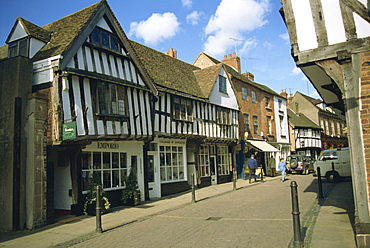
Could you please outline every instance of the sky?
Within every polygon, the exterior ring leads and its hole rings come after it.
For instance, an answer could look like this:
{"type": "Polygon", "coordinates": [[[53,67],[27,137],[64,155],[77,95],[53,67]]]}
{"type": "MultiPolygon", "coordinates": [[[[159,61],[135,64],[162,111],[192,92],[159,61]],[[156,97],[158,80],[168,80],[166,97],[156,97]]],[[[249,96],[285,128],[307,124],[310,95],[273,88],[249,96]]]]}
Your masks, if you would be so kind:
{"type": "MultiPolygon", "coordinates": [[[[291,48],[287,29],[279,12],[281,5],[280,0],[108,0],[108,3],[122,27],[128,38],[152,48],[161,52],[166,52],[171,48],[177,51],[177,58],[183,61],[192,64],[201,51],[220,61],[228,54],[236,53],[241,59],[242,73],[249,71],[254,74],[256,82],[267,86],[279,94],[282,90],[293,94],[297,91],[316,98],[320,98],[316,91],[300,69],[296,67],[290,52],[291,48]]],[[[1,5],[0,14],[0,46],[4,44],[15,22],[17,17],[21,17],[39,26],[43,26],[98,2],[97,0],[0,0],[1,5]]]]}

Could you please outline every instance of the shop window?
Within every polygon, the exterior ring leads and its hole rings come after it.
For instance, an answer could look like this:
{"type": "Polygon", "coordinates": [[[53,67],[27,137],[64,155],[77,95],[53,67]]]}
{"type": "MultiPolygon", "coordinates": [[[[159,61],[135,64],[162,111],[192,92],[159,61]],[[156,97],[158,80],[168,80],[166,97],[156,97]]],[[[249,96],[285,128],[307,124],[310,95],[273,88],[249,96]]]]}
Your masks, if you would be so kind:
{"type": "Polygon", "coordinates": [[[192,101],[188,99],[177,97],[173,97],[173,118],[177,120],[189,121],[192,122],[193,120],[193,110],[192,101]]]}
{"type": "Polygon", "coordinates": [[[124,86],[117,85],[103,82],[98,82],[97,85],[96,96],[98,113],[105,115],[119,115],[124,116],[128,115],[126,107],[127,106],[126,102],[126,98],[124,86]]]}
{"type": "Polygon", "coordinates": [[[229,173],[229,164],[228,147],[226,146],[219,146],[218,149],[218,170],[218,174],[221,175],[228,175],[229,173]]]}
{"type": "Polygon", "coordinates": [[[201,145],[200,148],[198,158],[199,156],[199,165],[200,175],[201,177],[205,177],[210,176],[210,163],[209,146],[207,145],[201,145]]]}
{"type": "Polygon", "coordinates": [[[184,165],[184,150],[183,146],[161,146],[159,147],[160,153],[159,152],[160,158],[160,173],[161,181],[164,182],[170,182],[175,181],[184,180],[185,175],[184,170],[185,166],[184,165]]]}
{"type": "Polygon", "coordinates": [[[93,173],[97,173],[99,176],[104,189],[110,189],[114,188],[125,187],[125,181],[127,177],[127,154],[118,152],[98,152],[82,151],[82,188],[84,192],[90,189],[90,184],[93,173]]]}

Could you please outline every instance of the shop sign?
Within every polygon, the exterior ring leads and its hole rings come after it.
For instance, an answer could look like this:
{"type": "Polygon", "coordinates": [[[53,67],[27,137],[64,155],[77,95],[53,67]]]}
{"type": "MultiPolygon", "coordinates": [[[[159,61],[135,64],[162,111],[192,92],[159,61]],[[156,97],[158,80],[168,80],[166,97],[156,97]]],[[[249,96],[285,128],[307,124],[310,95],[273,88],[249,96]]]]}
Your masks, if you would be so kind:
{"type": "Polygon", "coordinates": [[[119,149],[119,144],[117,143],[112,143],[102,142],[98,142],[97,144],[97,148],[102,149],[119,149]]]}
{"type": "Polygon", "coordinates": [[[62,132],[63,140],[74,139],[76,138],[76,122],[68,122],[70,123],[65,123],[63,124],[63,128],[62,132]]]}

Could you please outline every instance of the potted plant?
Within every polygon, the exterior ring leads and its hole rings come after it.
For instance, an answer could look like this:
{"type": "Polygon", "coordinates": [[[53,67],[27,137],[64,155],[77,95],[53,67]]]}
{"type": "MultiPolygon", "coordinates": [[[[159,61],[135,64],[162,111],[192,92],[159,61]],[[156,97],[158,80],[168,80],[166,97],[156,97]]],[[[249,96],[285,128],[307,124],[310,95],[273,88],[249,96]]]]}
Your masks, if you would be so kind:
{"type": "Polygon", "coordinates": [[[100,192],[100,196],[102,201],[100,205],[101,207],[101,212],[104,213],[109,209],[111,204],[110,203],[105,193],[101,184],[100,173],[96,171],[94,171],[90,180],[90,189],[88,194],[86,198],[86,201],[84,205],[84,214],[87,215],[95,215],[96,213],[96,192],[97,194],[96,186],[99,185],[101,189],[100,192]]]}
{"type": "Polygon", "coordinates": [[[125,181],[126,183],[126,188],[122,193],[122,198],[121,198],[124,205],[135,206],[139,205],[141,202],[141,193],[138,187],[138,184],[136,176],[131,170],[130,174],[129,175],[126,179],[125,181]]]}

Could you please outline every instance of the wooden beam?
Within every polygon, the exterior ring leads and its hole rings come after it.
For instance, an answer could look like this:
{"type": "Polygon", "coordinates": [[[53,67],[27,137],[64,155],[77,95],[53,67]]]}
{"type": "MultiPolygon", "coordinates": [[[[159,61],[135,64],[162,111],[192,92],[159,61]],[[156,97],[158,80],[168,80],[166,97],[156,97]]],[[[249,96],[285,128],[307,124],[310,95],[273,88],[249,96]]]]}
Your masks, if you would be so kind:
{"type": "Polygon", "coordinates": [[[353,15],[353,13],[349,7],[341,1],[339,2],[340,6],[341,12],[343,19],[343,23],[345,30],[347,40],[352,40],[357,38],[356,26],[355,23],[353,15]]]}
{"type": "Polygon", "coordinates": [[[311,9],[313,17],[315,29],[317,40],[319,47],[326,46],[328,45],[328,36],[326,31],[324,15],[322,7],[321,0],[310,0],[311,9]]]}
{"type": "Polygon", "coordinates": [[[370,23],[370,18],[369,9],[360,2],[361,1],[355,0],[339,0],[343,3],[349,7],[352,11],[356,13],[365,20],[370,23]]]}

